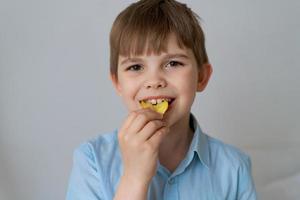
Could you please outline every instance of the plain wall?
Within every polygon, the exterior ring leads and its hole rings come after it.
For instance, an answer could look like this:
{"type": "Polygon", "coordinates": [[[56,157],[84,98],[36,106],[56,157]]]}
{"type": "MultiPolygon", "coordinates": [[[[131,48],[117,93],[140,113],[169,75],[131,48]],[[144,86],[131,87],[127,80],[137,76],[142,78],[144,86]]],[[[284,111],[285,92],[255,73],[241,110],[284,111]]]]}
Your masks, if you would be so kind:
{"type": "MultiPolygon", "coordinates": [[[[72,164],[72,152],[79,144],[102,133],[110,131],[119,126],[126,114],[126,109],[113,89],[109,79],[109,51],[108,38],[112,22],[120,11],[133,1],[116,0],[110,1],[57,0],[41,1],[0,0],[0,199],[7,200],[42,200],[64,199],[72,164]]],[[[202,23],[206,36],[208,54],[214,69],[212,77],[206,90],[197,95],[192,111],[196,116],[205,132],[224,141],[240,148],[251,156],[256,187],[261,199],[272,200],[295,200],[300,198],[300,134],[299,107],[300,97],[300,22],[300,0],[283,0],[238,0],[220,1],[188,0],[184,1],[202,18],[202,23]]]]}

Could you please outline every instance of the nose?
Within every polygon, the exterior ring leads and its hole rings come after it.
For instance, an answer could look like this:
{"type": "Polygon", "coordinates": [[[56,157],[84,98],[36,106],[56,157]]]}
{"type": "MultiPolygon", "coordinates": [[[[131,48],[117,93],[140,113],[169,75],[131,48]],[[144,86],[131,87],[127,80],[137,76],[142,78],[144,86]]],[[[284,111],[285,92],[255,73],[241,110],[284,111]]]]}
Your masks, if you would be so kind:
{"type": "Polygon", "coordinates": [[[148,89],[157,89],[166,87],[167,84],[165,79],[164,79],[160,77],[154,77],[150,79],[147,79],[145,82],[145,88],[148,89]]]}

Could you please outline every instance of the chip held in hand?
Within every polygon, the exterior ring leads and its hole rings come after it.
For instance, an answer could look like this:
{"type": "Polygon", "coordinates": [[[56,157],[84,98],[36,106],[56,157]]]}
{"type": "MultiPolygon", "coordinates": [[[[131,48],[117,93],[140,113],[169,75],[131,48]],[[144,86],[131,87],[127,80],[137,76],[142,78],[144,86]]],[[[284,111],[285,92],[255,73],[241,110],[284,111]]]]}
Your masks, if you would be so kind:
{"type": "Polygon", "coordinates": [[[149,102],[141,101],[140,104],[142,108],[149,108],[161,114],[163,114],[167,111],[168,107],[168,101],[164,100],[163,99],[161,103],[153,104],[152,104],[149,102]]]}

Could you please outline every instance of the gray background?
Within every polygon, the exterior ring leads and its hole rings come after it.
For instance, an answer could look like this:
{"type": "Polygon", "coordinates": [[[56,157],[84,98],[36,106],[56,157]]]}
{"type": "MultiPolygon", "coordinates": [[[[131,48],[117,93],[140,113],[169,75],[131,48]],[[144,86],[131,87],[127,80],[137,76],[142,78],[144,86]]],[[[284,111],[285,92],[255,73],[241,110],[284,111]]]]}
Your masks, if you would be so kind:
{"type": "MultiPolygon", "coordinates": [[[[64,199],[72,163],[72,151],[81,143],[99,134],[110,131],[119,126],[127,111],[113,89],[108,77],[109,59],[108,35],[113,21],[118,13],[132,1],[126,1],[40,0],[0,0],[0,158],[0,199],[7,200],[45,200],[64,199]]],[[[215,71],[206,91],[197,95],[193,110],[205,132],[240,148],[252,156],[254,178],[261,199],[276,200],[300,199],[300,135],[299,111],[300,93],[299,67],[300,47],[299,41],[300,29],[300,0],[266,0],[186,1],[201,17],[207,40],[207,50],[215,71]]]]}

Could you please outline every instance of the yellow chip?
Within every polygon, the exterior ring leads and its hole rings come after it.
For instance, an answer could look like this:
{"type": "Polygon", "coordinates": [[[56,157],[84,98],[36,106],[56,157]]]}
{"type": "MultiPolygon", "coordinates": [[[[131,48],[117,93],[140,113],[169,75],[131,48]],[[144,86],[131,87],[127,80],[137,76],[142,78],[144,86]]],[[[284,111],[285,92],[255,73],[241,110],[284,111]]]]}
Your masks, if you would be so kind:
{"type": "Polygon", "coordinates": [[[141,107],[144,108],[149,108],[161,114],[163,114],[167,111],[168,107],[168,102],[164,100],[162,102],[155,105],[152,104],[148,102],[142,101],[140,103],[141,107]]]}

